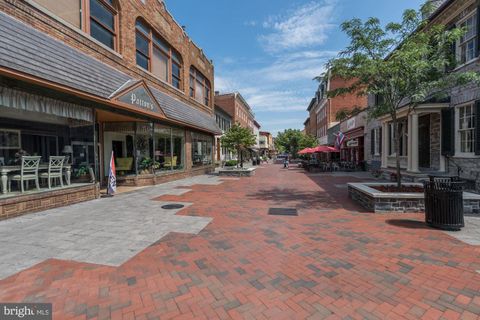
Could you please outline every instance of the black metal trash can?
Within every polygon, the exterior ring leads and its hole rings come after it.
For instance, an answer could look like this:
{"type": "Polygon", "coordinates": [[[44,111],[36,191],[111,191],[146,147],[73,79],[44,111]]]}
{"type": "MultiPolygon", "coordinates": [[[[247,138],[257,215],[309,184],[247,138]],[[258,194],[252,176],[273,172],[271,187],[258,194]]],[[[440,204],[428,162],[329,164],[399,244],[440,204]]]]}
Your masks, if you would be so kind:
{"type": "Polygon", "coordinates": [[[426,223],[433,227],[445,230],[460,230],[464,225],[463,198],[464,182],[455,176],[429,176],[431,180],[424,182],[425,198],[425,215],[426,223]]]}

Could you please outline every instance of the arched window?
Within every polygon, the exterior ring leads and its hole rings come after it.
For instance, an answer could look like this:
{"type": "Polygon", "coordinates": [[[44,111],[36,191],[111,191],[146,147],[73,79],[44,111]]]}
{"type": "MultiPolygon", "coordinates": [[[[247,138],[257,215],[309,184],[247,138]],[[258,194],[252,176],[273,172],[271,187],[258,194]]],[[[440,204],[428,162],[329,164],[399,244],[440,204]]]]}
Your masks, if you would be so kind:
{"type": "Polygon", "coordinates": [[[117,11],[114,6],[113,0],[89,0],[89,10],[87,10],[88,16],[86,18],[88,25],[88,29],[92,37],[109,47],[115,50],[117,49],[117,11]]]}
{"type": "Polygon", "coordinates": [[[199,102],[205,104],[203,105],[209,106],[210,102],[211,88],[209,80],[193,66],[191,66],[190,71],[190,96],[199,102]]]}
{"type": "Polygon", "coordinates": [[[136,25],[136,61],[137,65],[149,71],[162,80],[171,84],[176,88],[181,89],[182,78],[181,80],[182,61],[180,55],[164,40],[145,23],[141,20],[137,20],[136,25]]]}
{"type": "Polygon", "coordinates": [[[115,0],[33,0],[38,4],[65,21],[91,35],[92,37],[113,50],[117,50],[118,20],[118,10],[116,6],[115,0]]]}

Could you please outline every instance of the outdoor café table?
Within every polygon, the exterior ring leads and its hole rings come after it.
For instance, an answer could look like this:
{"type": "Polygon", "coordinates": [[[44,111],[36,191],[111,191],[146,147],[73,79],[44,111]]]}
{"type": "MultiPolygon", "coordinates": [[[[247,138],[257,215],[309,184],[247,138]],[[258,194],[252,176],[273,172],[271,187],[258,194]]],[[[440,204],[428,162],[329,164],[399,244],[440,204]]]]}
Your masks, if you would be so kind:
{"type": "MultiPolygon", "coordinates": [[[[21,165],[15,165],[13,166],[0,166],[1,182],[1,190],[2,194],[6,194],[8,189],[8,174],[14,172],[21,171],[21,165]]],[[[66,181],[67,185],[70,185],[71,171],[71,165],[64,165],[64,167],[66,174],[66,181]]],[[[39,170],[48,170],[49,164],[47,163],[41,163],[39,166],[39,170]]]]}

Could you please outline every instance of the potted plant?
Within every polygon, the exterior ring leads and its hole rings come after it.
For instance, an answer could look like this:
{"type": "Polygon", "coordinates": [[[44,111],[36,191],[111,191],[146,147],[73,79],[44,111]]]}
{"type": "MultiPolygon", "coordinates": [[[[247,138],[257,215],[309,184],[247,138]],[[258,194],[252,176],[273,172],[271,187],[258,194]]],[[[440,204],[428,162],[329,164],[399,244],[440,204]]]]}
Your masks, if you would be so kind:
{"type": "Polygon", "coordinates": [[[80,166],[75,172],[74,174],[75,180],[80,181],[85,181],[85,182],[89,181],[90,177],[89,176],[89,168],[86,166],[80,166]]]}

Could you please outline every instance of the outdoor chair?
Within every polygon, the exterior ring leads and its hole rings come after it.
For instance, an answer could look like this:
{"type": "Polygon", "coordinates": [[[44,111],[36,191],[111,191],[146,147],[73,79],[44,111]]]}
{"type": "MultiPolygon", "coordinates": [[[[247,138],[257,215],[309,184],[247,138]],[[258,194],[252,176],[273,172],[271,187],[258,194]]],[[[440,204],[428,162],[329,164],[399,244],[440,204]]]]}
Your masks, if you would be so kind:
{"type": "Polygon", "coordinates": [[[166,156],[165,158],[164,167],[175,167],[177,164],[177,156],[173,156],[173,157],[166,156]]]}
{"type": "Polygon", "coordinates": [[[46,172],[40,173],[40,178],[43,179],[47,179],[48,181],[48,188],[51,189],[52,185],[52,180],[59,179],[61,187],[63,187],[63,168],[65,160],[65,156],[51,156],[50,155],[49,160],[48,172],[46,172]]]}
{"type": "Polygon", "coordinates": [[[9,177],[9,189],[11,192],[11,181],[16,181],[18,186],[20,183],[20,189],[23,194],[24,192],[24,182],[27,182],[27,189],[28,187],[28,181],[35,181],[35,183],[37,190],[40,190],[39,183],[39,177],[38,173],[41,156],[22,156],[21,161],[21,170],[20,174],[12,175],[14,176],[9,177]]]}

